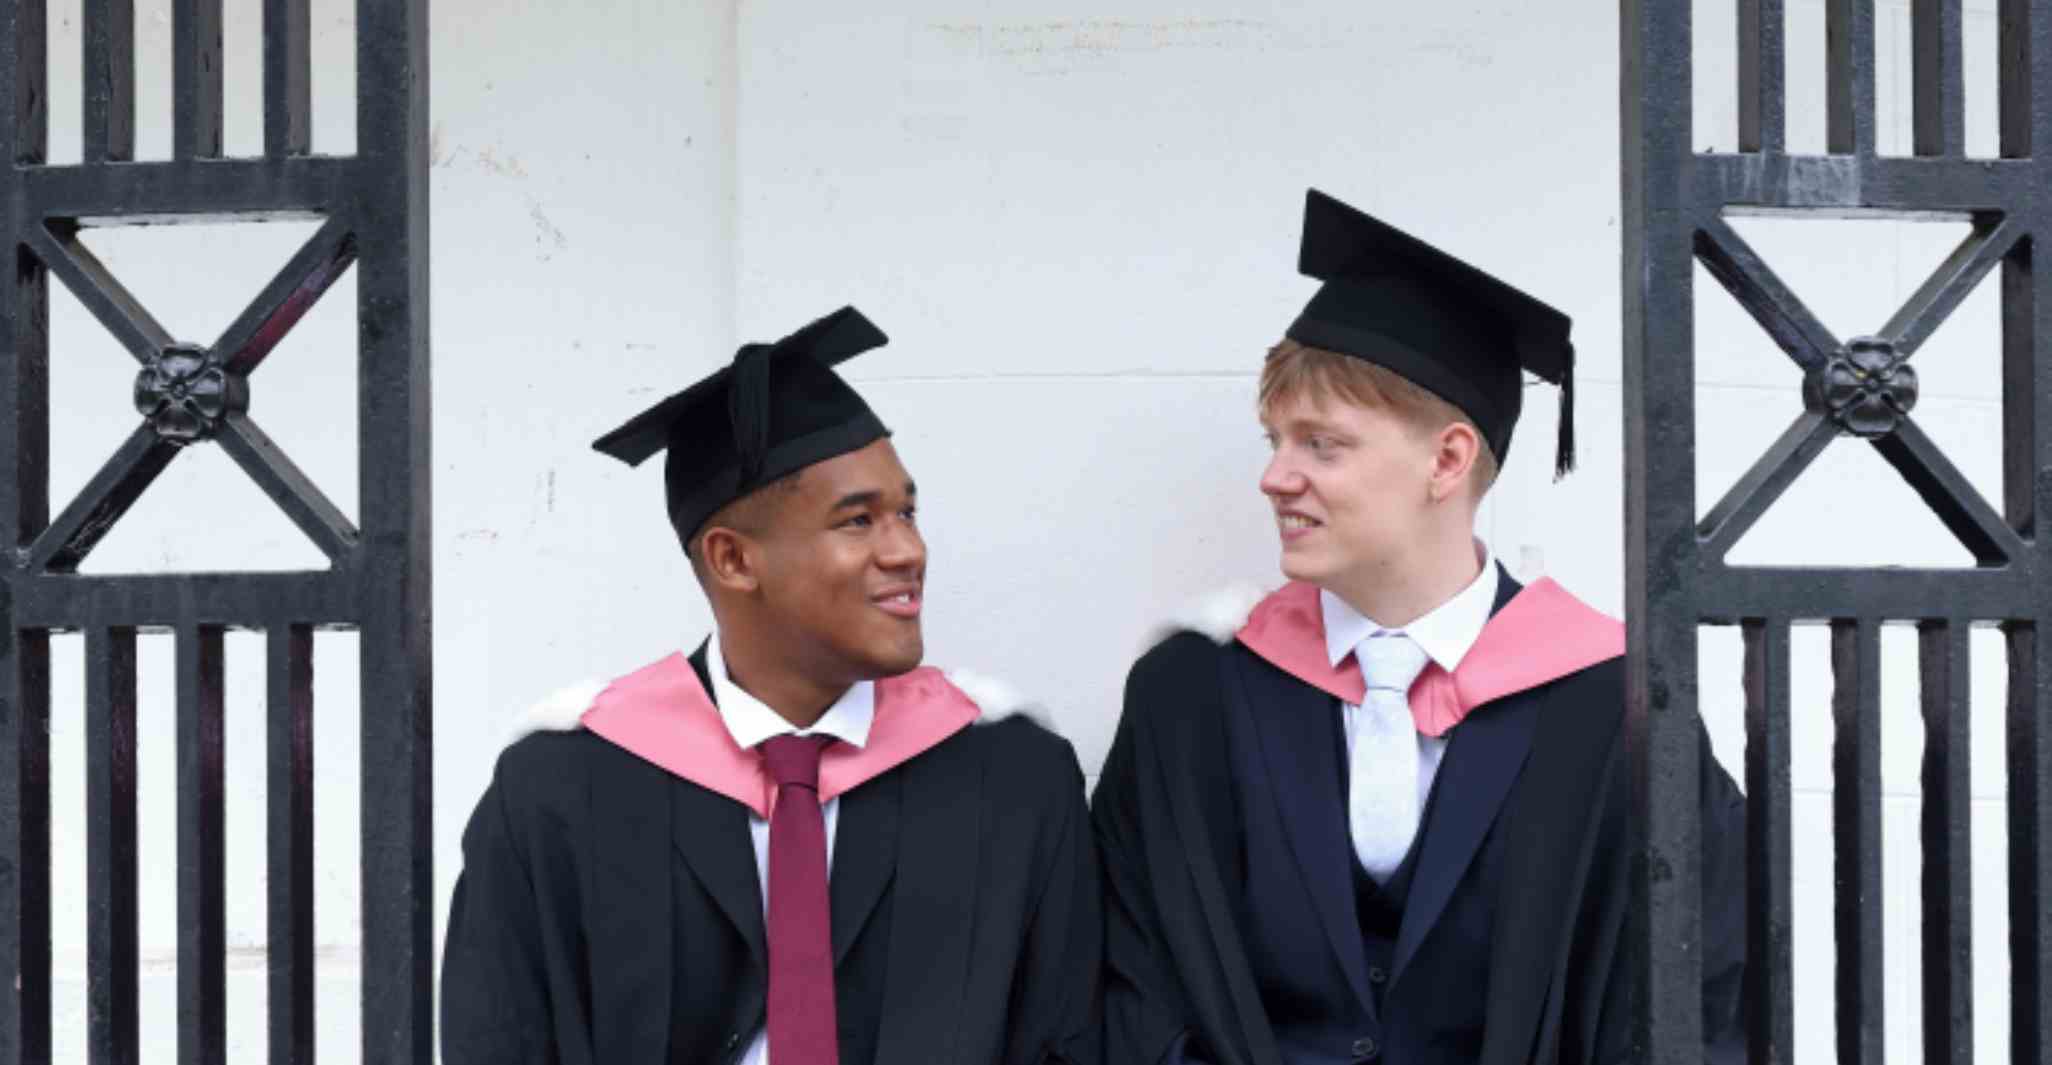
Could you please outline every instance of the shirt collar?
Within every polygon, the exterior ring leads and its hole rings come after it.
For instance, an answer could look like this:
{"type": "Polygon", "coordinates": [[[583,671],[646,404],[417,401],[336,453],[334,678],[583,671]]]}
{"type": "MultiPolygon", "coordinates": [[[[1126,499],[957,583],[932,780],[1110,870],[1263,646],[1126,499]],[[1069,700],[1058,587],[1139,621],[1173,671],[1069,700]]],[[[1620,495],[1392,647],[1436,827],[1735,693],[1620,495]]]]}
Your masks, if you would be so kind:
{"type": "Polygon", "coordinates": [[[1478,639],[1490,616],[1499,590],[1500,574],[1487,544],[1478,539],[1474,542],[1481,564],[1479,575],[1458,594],[1402,629],[1391,629],[1370,619],[1332,592],[1321,590],[1320,599],[1329,662],[1336,667],[1364,640],[1377,635],[1402,634],[1411,637],[1439,667],[1451,673],[1478,639]]]}
{"type": "Polygon", "coordinates": [[[772,737],[788,734],[803,736],[825,734],[856,747],[866,746],[874,716],[874,682],[862,681],[853,685],[808,729],[799,729],[733,681],[725,668],[719,634],[716,630],[707,642],[706,664],[718,710],[726,727],[740,749],[751,749],[772,737]]]}

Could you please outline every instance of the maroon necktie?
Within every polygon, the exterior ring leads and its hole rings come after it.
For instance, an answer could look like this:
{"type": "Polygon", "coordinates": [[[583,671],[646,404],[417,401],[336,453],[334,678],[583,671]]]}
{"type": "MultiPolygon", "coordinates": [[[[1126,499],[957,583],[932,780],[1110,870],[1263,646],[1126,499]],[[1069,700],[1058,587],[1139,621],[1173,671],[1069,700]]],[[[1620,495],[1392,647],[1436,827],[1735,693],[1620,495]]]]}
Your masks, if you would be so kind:
{"type": "Polygon", "coordinates": [[[827,845],[822,808],[818,795],[818,772],[822,748],[834,738],[826,736],[802,737],[788,734],[766,740],[761,746],[765,768],[777,788],[770,824],[767,933],[769,962],[766,1026],[770,1065],[838,1065],[837,1027],[828,884],[827,845]]]}

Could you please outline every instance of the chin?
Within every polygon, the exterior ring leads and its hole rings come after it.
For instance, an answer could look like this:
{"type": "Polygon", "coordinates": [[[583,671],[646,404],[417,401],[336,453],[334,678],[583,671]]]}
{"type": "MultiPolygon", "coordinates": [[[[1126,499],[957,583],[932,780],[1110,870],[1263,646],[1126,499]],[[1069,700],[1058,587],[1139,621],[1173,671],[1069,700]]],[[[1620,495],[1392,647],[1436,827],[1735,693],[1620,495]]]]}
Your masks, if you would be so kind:
{"type": "Polygon", "coordinates": [[[1331,574],[1334,568],[1316,555],[1306,552],[1295,552],[1283,550],[1280,560],[1280,568],[1285,577],[1295,581],[1317,583],[1331,574]]]}
{"type": "Polygon", "coordinates": [[[904,674],[918,667],[924,657],[923,638],[915,633],[908,638],[880,640],[863,649],[864,672],[873,680],[904,674]]]}

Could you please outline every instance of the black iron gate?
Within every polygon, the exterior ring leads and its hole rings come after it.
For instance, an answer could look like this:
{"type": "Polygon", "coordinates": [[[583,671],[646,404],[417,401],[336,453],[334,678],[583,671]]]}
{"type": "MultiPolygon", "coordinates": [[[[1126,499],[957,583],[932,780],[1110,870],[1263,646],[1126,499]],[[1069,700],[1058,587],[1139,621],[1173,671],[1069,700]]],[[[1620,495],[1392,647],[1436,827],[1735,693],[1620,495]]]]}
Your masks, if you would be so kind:
{"type": "Polygon", "coordinates": [[[2052,827],[2045,790],[2052,782],[2052,669],[2041,638],[2052,609],[2052,411],[2052,271],[2034,270],[2035,243],[2052,235],[2052,173],[2037,155],[2052,144],[2052,2],[2000,0],[2000,159],[1968,159],[1964,147],[1961,0],[1913,0],[1913,156],[1877,155],[1874,0],[1827,0],[1827,155],[1791,155],[1785,149],[1784,0],[1739,0],[1739,151],[1699,154],[1691,149],[1691,0],[1622,0],[1622,56],[1627,544],[1630,703],[1639,808],[1635,969],[1644,990],[1637,1039],[1649,1062],[1672,1065],[1700,1059],[1698,828],[1695,800],[1698,625],[1741,626],[1744,641],[1749,822],[1748,945],[1751,1060],[1761,1064],[1793,1060],[1790,863],[1790,625],[1828,624],[1834,677],[1834,813],[1838,1060],[1846,1065],[1882,1062],[1880,625],[1913,623],[1919,632],[1924,724],[1922,953],[1925,1062],[1964,1065],[1973,1060],[1968,743],[1968,630],[1992,625],[2004,632],[2008,659],[2009,895],[2013,1062],[2052,1063],[2052,827]],[[1859,436],[1893,466],[1976,559],[1960,570],[1763,567],[1727,565],[1724,554],[1830,442],[1859,436]],[[1964,242],[1873,337],[1835,338],[1725,221],[1731,209],[1870,216],[1955,217],[1972,223],[1964,242]],[[1786,384],[1803,390],[1806,411],[1699,522],[1695,494],[1693,264],[1700,260],[1794,362],[1786,384]],[[1917,389],[1908,359],[1986,274],[2001,270],[2004,491],[2000,509],[1983,499],[1910,417],[1917,389]]]}
{"type": "Polygon", "coordinates": [[[309,0],[264,0],[264,156],[223,158],[222,0],[175,0],[173,159],[135,163],[134,0],[84,0],[84,162],[46,166],[47,36],[45,0],[0,2],[0,222],[12,269],[0,294],[0,481],[0,780],[0,1065],[49,1062],[51,1041],[51,891],[88,892],[88,1043],[93,1063],[137,1062],[136,632],[170,631],[176,643],[178,1062],[217,1063],[225,1059],[222,638],[229,628],[267,633],[270,1053],[273,1063],[313,1061],[312,631],[344,627],[361,633],[363,1061],[423,1065],[431,1060],[432,907],[426,3],[422,0],[360,0],[357,6],[356,155],[310,154],[309,0]],[[219,445],[330,559],[327,571],[86,577],[76,566],[184,447],[219,445]],[[211,346],[173,337],[77,239],[82,226],[320,218],[318,231],[211,346]],[[357,272],[359,520],[355,527],[252,421],[248,377],[331,284],[352,265],[357,272]],[[49,365],[47,284],[53,274],[140,362],[134,395],[107,395],[106,403],[135,403],[145,419],[95,477],[52,518],[48,495],[49,365]],[[50,634],[83,633],[87,662],[88,884],[52,885],[49,861],[50,634]]]}

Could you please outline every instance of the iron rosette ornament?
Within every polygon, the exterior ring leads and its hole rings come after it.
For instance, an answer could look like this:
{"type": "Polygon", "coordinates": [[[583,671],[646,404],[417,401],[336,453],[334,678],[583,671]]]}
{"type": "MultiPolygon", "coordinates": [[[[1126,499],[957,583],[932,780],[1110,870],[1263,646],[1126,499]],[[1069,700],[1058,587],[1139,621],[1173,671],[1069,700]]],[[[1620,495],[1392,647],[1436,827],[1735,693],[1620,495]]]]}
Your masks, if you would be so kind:
{"type": "Polygon", "coordinates": [[[134,400],[136,408],[163,439],[183,445],[211,438],[230,414],[248,410],[248,386],[245,378],[228,370],[214,352],[192,345],[171,345],[146,362],[135,381],[134,400]]]}
{"type": "Polygon", "coordinates": [[[1810,410],[1828,415],[1847,432],[1865,439],[1883,438],[1893,432],[1914,407],[1918,396],[1918,374],[1889,339],[1878,337],[1855,337],[1807,373],[1803,386],[1804,402],[1810,410]]]}

